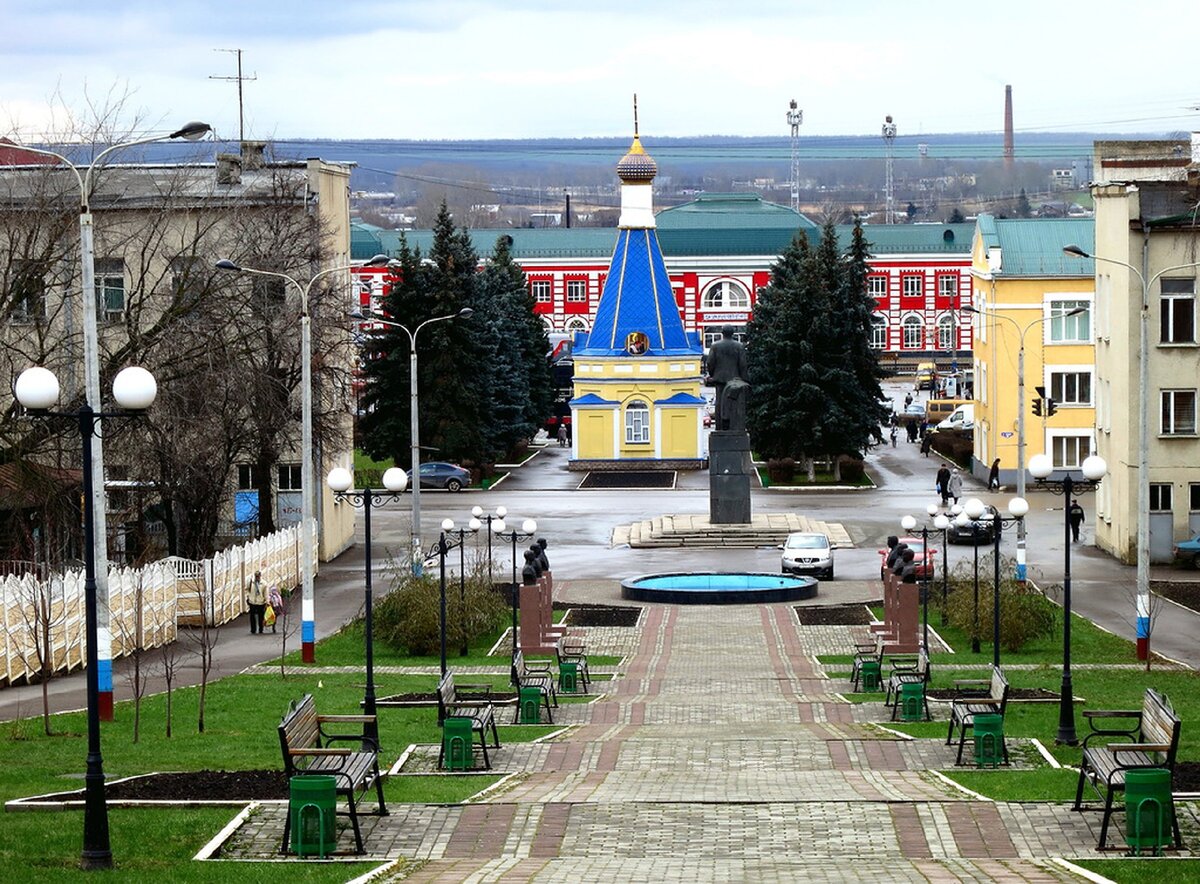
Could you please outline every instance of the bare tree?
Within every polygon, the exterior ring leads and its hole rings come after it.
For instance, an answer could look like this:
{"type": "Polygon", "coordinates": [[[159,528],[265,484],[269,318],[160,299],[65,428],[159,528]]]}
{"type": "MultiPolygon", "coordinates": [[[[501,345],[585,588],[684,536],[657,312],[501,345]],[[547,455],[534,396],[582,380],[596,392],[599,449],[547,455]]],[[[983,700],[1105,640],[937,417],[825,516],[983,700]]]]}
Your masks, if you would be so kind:
{"type": "Polygon", "coordinates": [[[132,626],[125,618],[114,619],[113,622],[121,633],[122,643],[126,650],[126,656],[131,659],[131,664],[125,667],[125,676],[131,690],[134,706],[132,741],[136,745],[140,740],[140,720],[141,704],[148,685],[147,673],[144,666],[144,659],[148,649],[145,644],[144,619],[144,573],[140,568],[137,572],[136,585],[134,593],[134,614],[132,626]]]}
{"type": "Polygon", "coordinates": [[[206,604],[204,583],[200,582],[196,590],[199,599],[199,625],[189,630],[188,637],[196,648],[199,659],[201,675],[199,687],[198,714],[198,733],[205,733],[206,698],[208,682],[213,666],[215,649],[220,637],[220,632],[210,621],[206,604]]]}
{"type": "Polygon", "coordinates": [[[173,734],[173,688],[183,657],[181,643],[177,640],[164,645],[160,650],[158,666],[165,683],[165,735],[169,740],[173,734]]]}

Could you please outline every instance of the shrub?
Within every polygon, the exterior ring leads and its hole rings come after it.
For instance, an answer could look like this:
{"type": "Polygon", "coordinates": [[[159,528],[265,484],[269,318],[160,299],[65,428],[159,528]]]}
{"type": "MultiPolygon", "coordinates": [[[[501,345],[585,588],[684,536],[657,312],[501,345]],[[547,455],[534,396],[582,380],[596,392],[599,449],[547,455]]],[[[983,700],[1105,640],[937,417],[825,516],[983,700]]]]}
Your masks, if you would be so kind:
{"type": "MultiPolygon", "coordinates": [[[[440,601],[440,582],[438,574],[427,573],[420,577],[404,574],[397,575],[395,587],[374,607],[374,627],[376,638],[410,655],[429,656],[438,654],[440,649],[439,615],[440,601]]],[[[462,588],[465,593],[465,600],[460,594],[460,585],[457,575],[447,577],[446,602],[447,640],[449,647],[457,647],[463,643],[464,636],[469,643],[496,630],[503,621],[507,608],[503,597],[488,587],[485,567],[476,561],[471,563],[462,588]]]]}
{"type": "Polygon", "coordinates": [[[768,460],[767,465],[768,478],[772,484],[790,484],[794,482],[796,463],[793,458],[773,458],[768,460]]]}
{"type": "MultiPolygon", "coordinates": [[[[1036,590],[1015,580],[1015,560],[1001,556],[1000,641],[1003,650],[1017,652],[1031,639],[1052,634],[1059,619],[1058,609],[1036,590]]],[[[958,563],[950,574],[947,616],[952,625],[971,636],[974,625],[974,564],[963,561],[958,563]]],[[[986,555],[981,553],[979,560],[979,637],[990,637],[993,606],[993,553],[989,551],[986,555]]]]}

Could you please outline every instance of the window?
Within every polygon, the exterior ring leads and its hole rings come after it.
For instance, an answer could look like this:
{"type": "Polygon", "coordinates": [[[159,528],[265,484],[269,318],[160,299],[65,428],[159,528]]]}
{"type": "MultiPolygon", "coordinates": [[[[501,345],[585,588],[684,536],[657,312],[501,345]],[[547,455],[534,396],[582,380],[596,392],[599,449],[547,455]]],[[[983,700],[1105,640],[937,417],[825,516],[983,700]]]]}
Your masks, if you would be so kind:
{"type": "Polygon", "coordinates": [[[552,299],[551,281],[547,280],[535,280],[530,283],[531,293],[537,303],[550,303],[552,299]]]}
{"type": "Polygon", "coordinates": [[[200,299],[203,281],[200,277],[198,258],[194,256],[179,256],[170,261],[170,290],[174,301],[181,307],[189,309],[197,305],[200,299]]]}
{"type": "Polygon", "coordinates": [[[587,323],[583,320],[577,317],[570,320],[566,323],[565,329],[567,333],[572,334],[576,332],[583,332],[587,331],[587,323]]]}
{"type": "MultiPolygon", "coordinates": [[[[722,326],[713,326],[704,329],[702,337],[704,349],[707,350],[714,343],[723,337],[721,330],[722,326]]],[[[734,339],[744,344],[746,341],[745,326],[734,326],[734,339]]]]}
{"type": "Polygon", "coordinates": [[[569,280],[566,284],[566,299],[568,303],[587,303],[587,280],[569,280]]]}
{"type": "Polygon", "coordinates": [[[902,277],[902,296],[907,297],[921,297],[923,294],[923,277],[918,275],[906,275],[902,277]]]}
{"type": "Polygon", "coordinates": [[[958,277],[953,275],[939,275],[937,278],[937,293],[940,298],[952,299],[958,296],[958,277]]]}
{"type": "Polygon", "coordinates": [[[1161,415],[1160,430],[1161,435],[1196,435],[1196,390],[1191,390],[1163,390],[1160,394],[1161,415]]]}
{"type": "Polygon", "coordinates": [[[949,314],[945,314],[938,319],[938,348],[945,350],[954,349],[954,337],[955,325],[953,316],[949,314]]]}
{"type": "Polygon", "coordinates": [[[33,261],[20,261],[15,263],[10,284],[10,315],[13,322],[34,322],[45,318],[45,278],[41,265],[33,261]]]}
{"type": "Polygon", "coordinates": [[[1049,343],[1086,343],[1091,341],[1090,302],[1085,300],[1055,300],[1050,302],[1049,309],[1050,320],[1047,324],[1049,343]],[[1084,312],[1069,316],[1065,314],[1082,307],[1084,312]]]}
{"type": "Polygon", "coordinates": [[[1200,512],[1200,483],[1189,483],[1189,508],[1191,512],[1200,512]]]}
{"type": "Polygon", "coordinates": [[[1089,435],[1054,435],[1050,437],[1053,467],[1057,469],[1079,469],[1084,461],[1091,453],[1091,440],[1089,435]]]}
{"type": "Polygon", "coordinates": [[[703,309],[749,309],[749,295],[746,289],[736,282],[730,281],[719,281],[706,290],[703,299],[703,309]]]}
{"type": "Polygon", "coordinates": [[[1164,344],[1196,344],[1194,281],[1189,279],[1162,279],[1161,283],[1160,312],[1160,342],[1164,344]]]}
{"type": "Polygon", "coordinates": [[[1090,372],[1082,372],[1066,371],[1062,372],[1052,371],[1050,375],[1050,397],[1058,404],[1068,406],[1090,406],[1092,402],[1091,384],[1092,376],[1090,372]]]}
{"type": "Polygon", "coordinates": [[[1149,494],[1150,500],[1149,507],[1151,512],[1172,512],[1172,485],[1169,483],[1150,483],[1149,488],[1149,494]]]}
{"type": "Polygon", "coordinates": [[[910,315],[903,320],[902,327],[902,347],[905,349],[921,349],[923,345],[923,327],[921,319],[918,316],[910,315]]]}
{"type": "Polygon", "coordinates": [[[869,345],[871,349],[886,349],[888,341],[888,324],[886,318],[878,314],[872,315],[871,326],[871,336],[869,345]]]}
{"type": "Polygon", "coordinates": [[[125,311],[125,292],[124,261],[120,259],[101,259],[95,261],[95,289],[97,318],[98,322],[118,322],[123,319],[125,311]]]}
{"type": "Polygon", "coordinates": [[[887,297],[888,293],[888,277],[884,275],[870,275],[867,281],[868,294],[877,299],[882,299],[887,297]]]}
{"type": "Polygon", "coordinates": [[[625,440],[627,444],[646,444],[650,442],[649,410],[647,405],[640,401],[633,401],[626,407],[625,424],[625,440]]]}
{"type": "Polygon", "coordinates": [[[302,470],[300,464],[284,464],[278,466],[278,491],[291,491],[302,490],[302,470]]]}
{"type": "Polygon", "coordinates": [[[254,490],[257,486],[254,464],[238,464],[238,490],[254,490]]]}

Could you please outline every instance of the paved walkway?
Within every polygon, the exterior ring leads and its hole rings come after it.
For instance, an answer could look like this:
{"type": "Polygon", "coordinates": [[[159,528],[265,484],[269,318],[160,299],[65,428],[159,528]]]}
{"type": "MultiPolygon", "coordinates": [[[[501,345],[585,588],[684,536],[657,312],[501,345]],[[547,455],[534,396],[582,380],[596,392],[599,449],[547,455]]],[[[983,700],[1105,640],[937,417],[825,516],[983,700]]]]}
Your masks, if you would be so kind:
{"type": "MultiPolygon", "coordinates": [[[[394,805],[387,818],[366,818],[365,835],[371,857],[405,860],[404,880],[413,882],[514,881],[1047,881],[1076,880],[1051,858],[1094,856],[1099,814],[1074,814],[1065,803],[1000,803],[976,799],[930,771],[953,768],[953,751],[939,740],[907,740],[874,724],[886,718],[880,704],[850,704],[839,693],[849,686],[826,676],[812,655],[851,643],[849,628],[799,626],[790,605],[714,607],[649,606],[637,630],[591,630],[588,643],[596,654],[616,650],[617,635],[637,636],[607,694],[592,704],[562,704],[555,719],[571,725],[566,732],[538,744],[506,744],[494,756],[497,770],[514,774],[467,805],[394,805]]],[[[221,853],[227,858],[274,858],[285,809],[269,804],[250,816],[221,853]]],[[[437,747],[423,747],[408,757],[404,773],[432,770],[437,747]]],[[[350,850],[352,841],[345,830],[339,847],[350,850]]]]}

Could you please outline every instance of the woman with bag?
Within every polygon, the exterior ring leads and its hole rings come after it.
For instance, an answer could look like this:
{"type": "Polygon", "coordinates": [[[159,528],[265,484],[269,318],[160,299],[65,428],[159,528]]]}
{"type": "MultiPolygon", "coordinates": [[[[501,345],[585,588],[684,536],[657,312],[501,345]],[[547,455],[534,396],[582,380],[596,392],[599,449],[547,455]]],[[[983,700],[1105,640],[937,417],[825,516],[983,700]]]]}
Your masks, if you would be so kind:
{"type": "Polygon", "coordinates": [[[272,586],[268,593],[268,606],[264,621],[266,625],[270,626],[273,633],[277,632],[276,626],[278,618],[284,614],[284,603],[278,586],[272,586]]]}
{"type": "Polygon", "coordinates": [[[264,634],[264,618],[267,601],[267,592],[261,580],[261,571],[256,571],[252,579],[247,586],[247,599],[250,616],[250,634],[264,634]]]}

